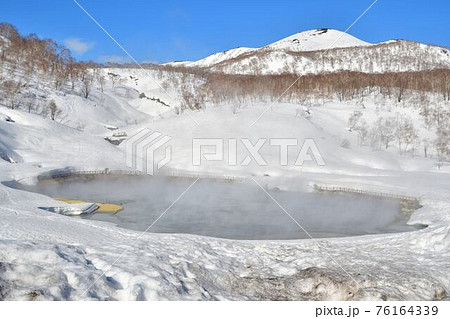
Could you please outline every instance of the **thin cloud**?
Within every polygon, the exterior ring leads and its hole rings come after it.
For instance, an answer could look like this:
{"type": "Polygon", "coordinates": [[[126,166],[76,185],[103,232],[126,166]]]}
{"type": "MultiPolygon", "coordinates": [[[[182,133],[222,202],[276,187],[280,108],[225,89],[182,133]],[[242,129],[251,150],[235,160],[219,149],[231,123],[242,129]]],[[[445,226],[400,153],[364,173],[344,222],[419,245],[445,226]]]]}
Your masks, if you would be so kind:
{"type": "Polygon", "coordinates": [[[126,63],[130,63],[133,61],[128,56],[110,55],[105,55],[103,56],[99,56],[98,61],[101,63],[116,63],[121,64],[126,63]]]}
{"type": "Polygon", "coordinates": [[[80,38],[71,37],[64,40],[64,45],[69,49],[74,52],[78,55],[82,55],[90,50],[94,47],[95,43],[93,42],[89,42],[81,40],[80,38]]]}
{"type": "Polygon", "coordinates": [[[140,62],[140,63],[145,64],[157,64],[160,62],[156,60],[143,60],[141,61],[140,62]]]}

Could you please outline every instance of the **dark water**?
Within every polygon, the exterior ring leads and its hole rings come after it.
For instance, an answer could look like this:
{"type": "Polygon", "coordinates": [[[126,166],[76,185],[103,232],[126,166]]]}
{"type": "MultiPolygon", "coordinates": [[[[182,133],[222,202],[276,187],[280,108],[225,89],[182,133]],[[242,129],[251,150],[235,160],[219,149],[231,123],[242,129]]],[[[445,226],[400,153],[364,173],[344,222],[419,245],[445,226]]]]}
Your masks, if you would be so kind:
{"type": "MultiPolygon", "coordinates": [[[[173,233],[185,233],[234,239],[297,239],[310,237],[275,203],[256,185],[251,182],[236,182],[230,183],[208,180],[200,180],[162,216],[148,232],[173,233]]],[[[174,201],[194,181],[189,179],[175,179],[156,177],[101,177],[89,180],[72,179],[61,182],[42,182],[30,190],[54,197],[64,197],[89,201],[122,204],[125,209],[115,214],[100,213],[85,215],[81,218],[109,222],[121,227],[141,231],[147,229],[174,201]]],[[[317,238],[398,232],[415,230],[415,227],[406,225],[407,216],[400,213],[399,202],[374,198],[365,196],[272,191],[270,193],[312,237],[317,238]]]]}

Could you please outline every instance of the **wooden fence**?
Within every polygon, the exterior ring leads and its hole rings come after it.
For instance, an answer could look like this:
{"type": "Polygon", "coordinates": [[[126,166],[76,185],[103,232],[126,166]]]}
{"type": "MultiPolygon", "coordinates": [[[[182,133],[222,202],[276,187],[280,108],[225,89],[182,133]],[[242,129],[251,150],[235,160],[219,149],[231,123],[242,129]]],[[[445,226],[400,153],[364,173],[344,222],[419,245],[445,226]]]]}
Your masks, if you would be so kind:
{"type": "Polygon", "coordinates": [[[58,170],[52,171],[42,174],[38,176],[38,180],[55,179],[62,178],[66,178],[74,176],[102,175],[131,175],[135,176],[146,175],[142,173],[137,171],[117,170],[112,170],[106,169],[104,170],[94,170],[80,171],[62,170],[58,170]]]}
{"type": "Polygon", "coordinates": [[[381,198],[386,198],[397,199],[403,203],[407,204],[408,207],[413,208],[417,208],[421,207],[420,204],[420,200],[417,198],[409,196],[394,194],[390,193],[376,192],[357,189],[348,188],[342,187],[333,187],[317,185],[314,185],[314,189],[319,192],[343,193],[354,194],[364,195],[381,198]]]}
{"type": "Polygon", "coordinates": [[[175,177],[186,178],[193,178],[212,179],[221,180],[232,181],[236,181],[243,180],[246,178],[234,175],[227,175],[214,173],[202,172],[183,171],[181,170],[169,170],[164,172],[163,171],[163,176],[175,177]]]}
{"type": "MultiPolygon", "coordinates": [[[[113,175],[140,176],[151,176],[139,171],[123,170],[114,170],[107,169],[103,170],[93,170],[81,171],[59,170],[52,171],[39,175],[37,180],[59,179],[72,177],[77,176],[113,175]]],[[[242,177],[231,175],[226,175],[210,173],[196,172],[177,170],[165,170],[156,176],[162,176],[178,178],[192,178],[213,179],[231,181],[235,181],[241,180],[245,179],[242,177]]]]}

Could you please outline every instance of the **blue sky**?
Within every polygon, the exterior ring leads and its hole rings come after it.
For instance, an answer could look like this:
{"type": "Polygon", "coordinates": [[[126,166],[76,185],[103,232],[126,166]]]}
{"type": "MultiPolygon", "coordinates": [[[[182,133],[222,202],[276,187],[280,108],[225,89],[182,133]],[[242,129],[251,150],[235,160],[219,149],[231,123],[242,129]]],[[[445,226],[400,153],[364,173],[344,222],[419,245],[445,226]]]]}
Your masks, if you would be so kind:
{"type": "MultiPolygon", "coordinates": [[[[344,30],[375,0],[329,0],[243,1],[186,1],[110,0],[106,1],[90,0],[77,0],[123,47],[140,62],[162,62],[178,60],[194,60],[202,58],[210,54],[240,46],[259,47],[304,30],[324,27],[344,30]]],[[[123,61],[126,54],[71,0],[0,0],[0,21],[15,24],[22,34],[35,33],[42,37],[49,37],[71,48],[75,57],[82,60],[92,59],[99,62],[111,60],[123,61]]],[[[450,47],[450,0],[379,0],[377,4],[348,32],[353,35],[368,42],[375,42],[401,38],[450,47]]]]}

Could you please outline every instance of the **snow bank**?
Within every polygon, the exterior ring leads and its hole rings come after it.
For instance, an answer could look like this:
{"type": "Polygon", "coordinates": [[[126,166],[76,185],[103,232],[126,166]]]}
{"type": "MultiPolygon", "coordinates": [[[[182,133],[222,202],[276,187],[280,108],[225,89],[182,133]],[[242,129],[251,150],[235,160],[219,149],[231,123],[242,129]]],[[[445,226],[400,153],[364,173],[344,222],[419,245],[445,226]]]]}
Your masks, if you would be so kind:
{"type": "MultiPolygon", "coordinates": [[[[278,104],[251,128],[251,124],[261,113],[267,105],[242,108],[233,115],[226,106],[190,113],[201,126],[196,125],[187,114],[161,113],[165,106],[134,100],[130,101],[111,90],[93,96],[93,100],[86,102],[75,97],[65,100],[65,114],[71,114],[68,122],[45,119],[38,115],[0,108],[3,118],[10,117],[13,121],[0,120],[0,148],[11,154],[17,163],[0,160],[0,181],[27,179],[31,183],[41,173],[55,169],[68,168],[78,170],[125,168],[125,150],[123,145],[116,147],[104,140],[102,136],[112,132],[107,128],[114,126],[131,136],[145,126],[173,137],[173,154],[168,169],[254,177],[267,187],[291,190],[306,189],[312,184],[334,185],[420,197],[424,207],[412,214],[410,222],[428,224],[428,228],[407,233],[321,240],[267,241],[238,241],[183,235],[143,234],[115,227],[110,224],[67,217],[43,210],[38,207],[52,207],[53,211],[67,213],[67,206],[45,196],[12,189],[0,183],[0,300],[193,300],[328,299],[351,300],[369,299],[384,300],[441,300],[450,292],[450,202],[448,196],[450,181],[448,173],[437,172],[433,160],[401,156],[392,151],[378,152],[357,145],[356,137],[346,130],[346,118],[358,106],[335,104],[315,108],[312,119],[296,118],[295,113],[299,105],[278,104]],[[262,134],[266,137],[314,138],[326,162],[326,166],[306,165],[301,167],[273,165],[263,166],[254,165],[229,167],[223,163],[209,162],[200,168],[192,166],[191,146],[192,137],[250,138],[254,143],[262,134]],[[339,146],[343,137],[351,141],[350,149],[339,146]],[[77,119],[87,122],[84,130],[74,127],[77,119]],[[132,103],[146,109],[145,113],[135,110],[132,103]],[[163,114],[155,119],[147,114],[163,114]]],[[[132,84],[148,96],[158,91],[149,79],[140,78],[132,84]]],[[[271,163],[279,163],[278,148],[263,150],[264,157],[271,163]]],[[[375,116],[375,108],[368,104],[365,114],[375,116]]],[[[237,155],[244,158],[247,154],[242,148],[237,155]]],[[[78,211],[90,208],[80,205],[78,211]]]]}
{"type": "Polygon", "coordinates": [[[53,207],[37,207],[43,210],[63,215],[70,216],[75,216],[83,214],[87,214],[92,213],[98,209],[98,205],[94,203],[88,203],[84,204],[78,203],[73,203],[75,204],[70,204],[65,206],[53,207]]]}

